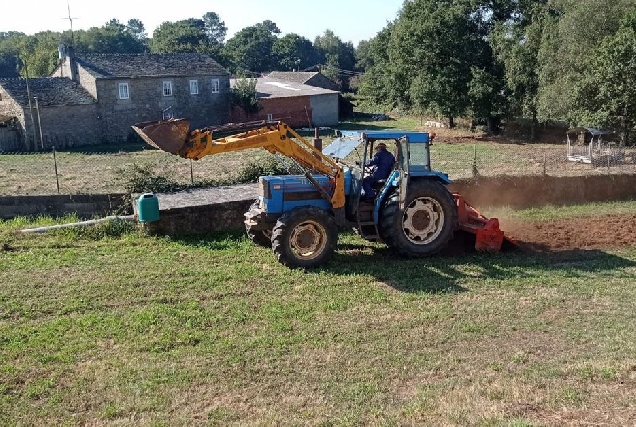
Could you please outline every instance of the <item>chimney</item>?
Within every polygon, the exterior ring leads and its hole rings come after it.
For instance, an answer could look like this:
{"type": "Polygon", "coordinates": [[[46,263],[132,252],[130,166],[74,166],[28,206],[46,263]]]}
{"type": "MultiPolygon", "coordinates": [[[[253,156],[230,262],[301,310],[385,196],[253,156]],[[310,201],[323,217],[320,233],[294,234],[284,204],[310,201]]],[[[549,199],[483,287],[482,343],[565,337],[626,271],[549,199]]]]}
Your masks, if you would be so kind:
{"type": "Polygon", "coordinates": [[[77,65],[74,59],[74,50],[72,46],[68,46],[64,44],[60,44],[58,48],[59,58],[60,63],[61,77],[66,77],[74,81],[78,81],[78,74],[77,65]]]}

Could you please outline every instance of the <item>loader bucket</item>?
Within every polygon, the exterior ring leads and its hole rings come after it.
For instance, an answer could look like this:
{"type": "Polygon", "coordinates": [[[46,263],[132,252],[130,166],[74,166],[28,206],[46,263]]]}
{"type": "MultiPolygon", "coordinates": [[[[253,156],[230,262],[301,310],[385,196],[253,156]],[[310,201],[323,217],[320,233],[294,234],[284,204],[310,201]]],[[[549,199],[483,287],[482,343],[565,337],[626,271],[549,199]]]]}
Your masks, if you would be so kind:
{"type": "Polygon", "coordinates": [[[147,143],[155,147],[167,152],[178,155],[180,151],[186,144],[189,133],[190,124],[187,119],[167,119],[169,120],[143,122],[132,126],[136,133],[147,143]]]}
{"type": "Polygon", "coordinates": [[[475,247],[476,251],[494,253],[500,251],[504,243],[509,244],[515,247],[518,246],[513,240],[505,236],[505,234],[499,227],[499,222],[497,218],[487,218],[476,209],[465,201],[462,195],[457,194],[453,194],[455,200],[457,205],[459,228],[461,230],[475,235],[475,247]]]}

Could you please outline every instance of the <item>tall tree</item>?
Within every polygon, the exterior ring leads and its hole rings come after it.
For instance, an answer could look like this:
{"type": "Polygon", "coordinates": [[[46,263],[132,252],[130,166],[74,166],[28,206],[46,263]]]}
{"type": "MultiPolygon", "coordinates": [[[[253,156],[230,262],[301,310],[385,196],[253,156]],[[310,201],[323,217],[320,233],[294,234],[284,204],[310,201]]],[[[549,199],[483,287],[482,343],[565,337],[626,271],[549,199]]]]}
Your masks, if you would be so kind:
{"type": "Polygon", "coordinates": [[[205,32],[211,44],[223,45],[227,34],[227,28],[224,22],[220,18],[218,14],[214,12],[208,12],[203,15],[203,19],[205,26],[205,32]]]}
{"type": "Polygon", "coordinates": [[[19,76],[20,68],[18,59],[19,51],[18,42],[19,40],[27,37],[26,34],[17,32],[0,32],[0,78],[10,78],[19,76]]]}
{"type": "MultiPolygon", "coordinates": [[[[100,27],[94,27],[84,31],[76,31],[74,35],[75,42],[75,46],[78,51],[98,53],[141,53],[146,51],[146,40],[143,39],[141,34],[131,32],[128,26],[123,24],[116,19],[112,19],[100,27]]],[[[141,26],[143,32],[143,25],[140,21],[136,20],[141,26]]]]}
{"type": "Polygon", "coordinates": [[[614,35],[606,38],[599,47],[592,62],[590,75],[579,94],[581,98],[578,104],[583,107],[579,110],[579,120],[587,125],[604,126],[619,130],[624,142],[628,142],[636,127],[636,12],[632,11],[622,20],[620,28],[614,35]]]}
{"type": "Polygon", "coordinates": [[[130,19],[126,25],[126,31],[131,35],[137,40],[143,43],[144,45],[147,44],[148,36],[146,32],[145,27],[142,21],[138,19],[130,19]]]}
{"type": "Polygon", "coordinates": [[[349,87],[349,80],[354,73],[356,61],[355,56],[355,50],[351,42],[344,42],[330,30],[326,30],[322,35],[316,37],[314,41],[314,46],[320,54],[322,62],[325,66],[323,74],[340,84],[342,90],[346,91],[349,87]]]}
{"type": "Polygon", "coordinates": [[[610,2],[603,0],[555,0],[550,3],[553,9],[552,19],[546,23],[538,56],[539,66],[538,114],[540,119],[564,120],[573,124],[578,122],[577,101],[583,83],[588,75],[599,44],[603,39],[616,33],[619,27],[620,19],[636,6],[635,0],[617,0],[610,2]]]}
{"type": "Polygon", "coordinates": [[[506,93],[508,98],[509,115],[517,117],[529,117],[532,123],[531,128],[530,139],[534,140],[536,136],[538,108],[537,99],[539,87],[539,64],[538,60],[539,50],[547,23],[553,19],[551,15],[555,13],[545,0],[519,2],[517,12],[513,15],[517,18],[499,22],[496,27],[491,33],[491,44],[498,59],[504,64],[505,70],[506,93]]]}
{"type": "Polygon", "coordinates": [[[272,47],[272,53],[275,59],[275,63],[274,68],[278,71],[290,71],[303,69],[317,65],[319,62],[318,54],[311,41],[295,33],[291,33],[276,39],[272,47]]]}
{"type": "Polygon", "coordinates": [[[207,53],[209,45],[209,41],[204,20],[191,18],[190,19],[182,20],[175,22],[164,22],[154,31],[150,50],[154,53],[207,53]]]}
{"type": "Polygon", "coordinates": [[[223,49],[224,56],[230,61],[234,72],[257,73],[274,70],[275,66],[272,60],[272,49],[276,39],[274,31],[279,31],[276,25],[270,21],[265,21],[256,25],[244,28],[227,41],[223,49]]]}
{"type": "Polygon", "coordinates": [[[405,4],[393,31],[389,52],[390,60],[394,65],[391,72],[401,79],[409,94],[399,101],[409,107],[415,105],[420,110],[427,108],[447,117],[450,127],[454,127],[454,119],[467,111],[469,104],[468,90],[471,77],[471,68],[476,42],[465,4],[460,1],[416,0],[405,4]]]}

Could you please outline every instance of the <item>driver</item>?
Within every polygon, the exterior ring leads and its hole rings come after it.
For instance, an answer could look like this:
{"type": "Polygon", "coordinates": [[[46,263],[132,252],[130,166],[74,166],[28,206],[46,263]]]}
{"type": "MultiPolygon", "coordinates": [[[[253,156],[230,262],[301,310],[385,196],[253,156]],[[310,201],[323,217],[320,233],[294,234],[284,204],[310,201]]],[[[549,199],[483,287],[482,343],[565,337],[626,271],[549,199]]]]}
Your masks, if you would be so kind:
{"type": "Polygon", "coordinates": [[[381,180],[387,179],[393,169],[395,162],[395,157],[388,151],[385,143],[379,142],[375,148],[375,155],[365,163],[365,167],[370,167],[375,166],[373,172],[369,175],[363,178],[363,192],[362,197],[366,200],[374,200],[376,196],[375,192],[372,187],[373,184],[381,180]]]}

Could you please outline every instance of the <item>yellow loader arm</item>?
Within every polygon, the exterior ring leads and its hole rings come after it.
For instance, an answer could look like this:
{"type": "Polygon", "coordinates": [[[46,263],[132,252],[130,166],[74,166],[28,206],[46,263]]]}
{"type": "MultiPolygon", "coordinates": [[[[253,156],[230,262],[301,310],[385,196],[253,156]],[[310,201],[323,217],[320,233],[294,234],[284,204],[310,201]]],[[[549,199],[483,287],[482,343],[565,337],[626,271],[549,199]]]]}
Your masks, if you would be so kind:
{"type": "Polygon", "coordinates": [[[306,170],[305,175],[325,198],[331,203],[333,209],[344,208],[345,200],[344,177],[341,167],[329,157],[325,155],[283,122],[254,122],[211,127],[189,131],[189,121],[185,119],[171,119],[160,121],[139,123],[132,127],[146,142],[155,147],[187,159],[198,160],[209,155],[255,148],[263,148],[274,154],[280,154],[292,159],[306,170]],[[328,194],[311,175],[308,170],[329,176],[334,183],[333,195],[328,194]],[[212,136],[216,133],[230,135],[216,139],[212,136]]]}

